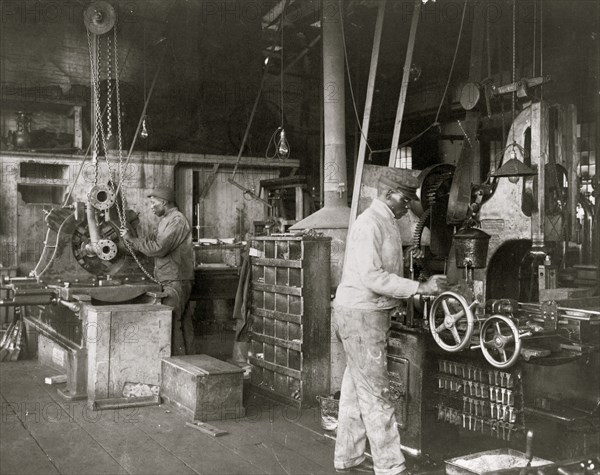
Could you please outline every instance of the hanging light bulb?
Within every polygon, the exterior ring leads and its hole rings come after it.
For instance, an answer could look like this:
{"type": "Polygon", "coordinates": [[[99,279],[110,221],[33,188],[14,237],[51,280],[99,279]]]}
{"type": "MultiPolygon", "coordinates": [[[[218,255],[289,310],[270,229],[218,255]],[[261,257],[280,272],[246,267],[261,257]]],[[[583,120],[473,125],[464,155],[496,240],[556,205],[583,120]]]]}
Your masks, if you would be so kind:
{"type": "Polygon", "coordinates": [[[142,124],[142,129],[140,133],[140,136],[144,139],[148,138],[149,135],[147,121],[147,117],[146,115],[143,119],[142,124]]]}
{"type": "Polygon", "coordinates": [[[285,159],[289,157],[290,149],[289,144],[285,136],[285,131],[282,127],[281,129],[278,143],[277,148],[277,150],[279,158],[285,159]]]}
{"type": "MultiPolygon", "coordinates": [[[[509,182],[514,184],[518,183],[519,179],[519,176],[517,175],[513,175],[508,177],[509,182]]],[[[517,157],[516,152],[514,146],[513,147],[510,153],[510,160],[517,160],[517,157]]]]}

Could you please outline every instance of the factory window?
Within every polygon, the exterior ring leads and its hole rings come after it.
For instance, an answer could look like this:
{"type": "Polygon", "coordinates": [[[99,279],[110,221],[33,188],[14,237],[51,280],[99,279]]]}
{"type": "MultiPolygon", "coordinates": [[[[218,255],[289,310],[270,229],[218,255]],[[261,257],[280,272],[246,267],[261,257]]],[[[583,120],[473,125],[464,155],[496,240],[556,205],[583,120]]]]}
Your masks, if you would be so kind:
{"type": "Polygon", "coordinates": [[[412,147],[403,147],[398,149],[396,155],[394,168],[412,169],[412,147]]]}
{"type": "Polygon", "coordinates": [[[48,164],[36,162],[24,162],[20,164],[20,178],[26,178],[47,180],[50,179],[63,179],[68,178],[68,165],[52,164],[48,164]]]}
{"type": "Polygon", "coordinates": [[[17,184],[17,190],[20,195],[22,200],[27,204],[54,204],[61,205],[66,191],[66,186],[57,185],[26,184],[17,184]]]}

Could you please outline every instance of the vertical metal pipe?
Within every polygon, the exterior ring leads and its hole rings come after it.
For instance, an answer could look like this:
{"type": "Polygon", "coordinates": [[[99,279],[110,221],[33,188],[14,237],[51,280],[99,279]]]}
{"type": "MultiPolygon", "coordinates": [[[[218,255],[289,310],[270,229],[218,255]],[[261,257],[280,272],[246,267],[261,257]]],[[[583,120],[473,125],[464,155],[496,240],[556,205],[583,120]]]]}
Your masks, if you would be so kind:
{"type": "Polygon", "coordinates": [[[345,85],[344,62],[342,30],[341,26],[342,16],[340,9],[342,3],[337,0],[323,0],[323,19],[322,23],[323,41],[324,136],[324,198],[325,206],[347,206],[347,184],[345,128],[345,85]]]}

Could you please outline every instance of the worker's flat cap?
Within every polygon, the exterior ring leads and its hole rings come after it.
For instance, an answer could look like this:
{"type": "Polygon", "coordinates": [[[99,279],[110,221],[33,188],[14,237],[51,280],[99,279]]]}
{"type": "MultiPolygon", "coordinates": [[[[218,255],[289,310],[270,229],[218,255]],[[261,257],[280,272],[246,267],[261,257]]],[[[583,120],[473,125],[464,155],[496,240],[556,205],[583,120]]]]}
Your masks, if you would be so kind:
{"type": "Polygon", "coordinates": [[[154,196],[154,197],[166,200],[166,201],[174,203],[175,201],[175,193],[173,189],[169,187],[157,187],[147,192],[147,196],[150,197],[154,196]]]}
{"type": "Polygon", "coordinates": [[[400,169],[393,169],[389,168],[385,174],[380,177],[379,182],[393,190],[399,191],[407,198],[414,200],[418,200],[417,190],[419,185],[417,178],[413,176],[410,170],[400,169]]]}

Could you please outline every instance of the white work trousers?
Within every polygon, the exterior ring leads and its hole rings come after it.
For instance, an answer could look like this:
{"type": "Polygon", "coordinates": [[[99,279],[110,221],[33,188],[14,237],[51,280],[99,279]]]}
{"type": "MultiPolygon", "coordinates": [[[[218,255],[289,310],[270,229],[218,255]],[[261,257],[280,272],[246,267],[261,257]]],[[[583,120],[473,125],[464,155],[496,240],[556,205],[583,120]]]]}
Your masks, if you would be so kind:
{"type": "Polygon", "coordinates": [[[346,356],[346,367],[342,382],[334,463],[336,469],[349,468],[362,462],[365,458],[366,441],[369,440],[376,475],[396,475],[405,470],[405,459],[401,451],[400,441],[393,405],[390,399],[389,378],[387,368],[386,340],[390,325],[390,310],[362,310],[336,306],[334,310],[334,316],[346,356]]]}

